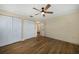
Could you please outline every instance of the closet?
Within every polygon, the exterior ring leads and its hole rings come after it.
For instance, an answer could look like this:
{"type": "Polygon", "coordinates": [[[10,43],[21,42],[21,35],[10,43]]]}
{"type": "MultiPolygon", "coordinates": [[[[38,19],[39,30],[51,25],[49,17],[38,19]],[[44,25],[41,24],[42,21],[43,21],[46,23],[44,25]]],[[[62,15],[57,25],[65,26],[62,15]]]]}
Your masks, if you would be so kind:
{"type": "Polygon", "coordinates": [[[23,41],[24,40],[32,37],[36,37],[36,33],[35,26],[34,22],[30,21],[26,20],[28,21],[25,21],[19,18],[6,16],[0,15],[0,47],[3,46],[14,43],[19,41],[23,41]]]}

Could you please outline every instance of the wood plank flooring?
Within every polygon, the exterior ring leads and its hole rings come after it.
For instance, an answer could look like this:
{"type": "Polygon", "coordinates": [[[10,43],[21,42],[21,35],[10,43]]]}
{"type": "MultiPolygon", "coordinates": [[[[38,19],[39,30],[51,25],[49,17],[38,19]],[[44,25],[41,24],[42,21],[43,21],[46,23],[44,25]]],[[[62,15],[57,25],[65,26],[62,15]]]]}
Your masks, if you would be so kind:
{"type": "Polygon", "coordinates": [[[12,44],[2,47],[0,47],[0,54],[78,54],[79,52],[79,46],[77,45],[62,41],[54,39],[49,38],[47,37],[39,36],[36,38],[28,39],[24,41],[20,42],[19,42],[12,44]]]}

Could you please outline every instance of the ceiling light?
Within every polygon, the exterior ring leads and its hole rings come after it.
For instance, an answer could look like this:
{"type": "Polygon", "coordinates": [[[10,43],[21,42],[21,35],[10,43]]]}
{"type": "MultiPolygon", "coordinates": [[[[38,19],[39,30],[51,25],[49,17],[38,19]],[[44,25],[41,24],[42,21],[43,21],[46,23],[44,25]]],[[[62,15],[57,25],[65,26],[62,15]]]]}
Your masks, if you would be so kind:
{"type": "Polygon", "coordinates": [[[44,15],[46,13],[42,12],[41,14],[44,15]]]}

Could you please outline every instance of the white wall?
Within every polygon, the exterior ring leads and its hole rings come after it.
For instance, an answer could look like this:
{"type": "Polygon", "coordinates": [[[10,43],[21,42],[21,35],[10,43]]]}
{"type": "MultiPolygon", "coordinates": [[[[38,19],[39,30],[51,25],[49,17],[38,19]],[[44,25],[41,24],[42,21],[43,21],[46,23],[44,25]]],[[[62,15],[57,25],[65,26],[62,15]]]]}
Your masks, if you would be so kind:
{"type": "Polygon", "coordinates": [[[79,44],[79,12],[74,12],[76,13],[73,13],[61,16],[53,17],[52,17],[48,19],[47,19],[45,28],[46,32],[45,30],[46,33],[46,36],[57,39],[69,42],[77,44],[79,44]]]}
{"type": "Polygon", "coordinates": [[[35,26],[33,22],[29,21],[25,21],[27,20],[23,21],[23,27],[22,24],[22,19],[11,17],[5,16],[1,16],[0,14],[0,46],[3,46],[13,43],[20,41],[24,40],[22,39],[27,39],[33,37],[37,36],[36,35],[36,31],[34,26],[35,26]],[[23,32],[22,34],[22,30],[23,28],[23,32]],[[23,36],[23,37],[22,38],[22,36],[23,36]]]}
{"type": "Polygon", "coordinates": [[[35,26],[35,23],[32,21],[24,20],[23,23],[23,40],[34,37],[36,37],[37,33],[35,26]]]}

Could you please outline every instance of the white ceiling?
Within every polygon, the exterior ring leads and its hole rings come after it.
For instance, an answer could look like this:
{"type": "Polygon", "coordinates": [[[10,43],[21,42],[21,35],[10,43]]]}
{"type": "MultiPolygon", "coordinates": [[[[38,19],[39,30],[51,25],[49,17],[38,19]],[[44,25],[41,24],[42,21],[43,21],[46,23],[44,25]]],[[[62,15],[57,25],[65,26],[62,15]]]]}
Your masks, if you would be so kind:
{"type": "MultiPolygon", "coordinates": [[[[2,9],[8,11],[13,12],[17,14],[22,15],[29,17],[31,15],[35,15],[33,14],[40,13],[32,8],[34,7],[38,9],[42,9],[40,8],[46,5],[42,4],[0,4],[0,9],[2,9]]],[[[71,12],[78,11],[79,9],[79,5],[77,4],[52,4],[52,7],[51,7],[47,10],[55,12],[53,13],[55,14],[47,15],[48,16],[57,16],[66,14],[71,12]]],[[[34,17],[41,17],[41,13],[40,15],[34,17]]]]}

